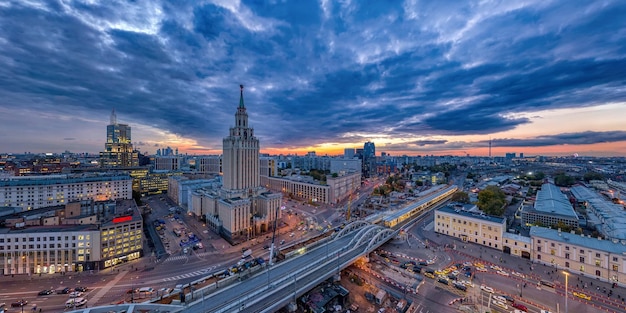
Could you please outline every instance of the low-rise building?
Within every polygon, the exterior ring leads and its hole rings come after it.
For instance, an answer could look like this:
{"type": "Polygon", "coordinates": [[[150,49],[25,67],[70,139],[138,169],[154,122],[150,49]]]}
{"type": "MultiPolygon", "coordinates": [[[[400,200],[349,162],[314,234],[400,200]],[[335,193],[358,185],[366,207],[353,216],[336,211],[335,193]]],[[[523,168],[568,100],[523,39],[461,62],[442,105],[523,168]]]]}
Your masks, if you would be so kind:
{"type": "Polygon", "coordinates": [[[63,205],[69,202],[89,199],[97,201],[124,199],[132,199],[132,179],[128,174],[112,173],[84,173],[86,174],[11,177],[0,180],[0,206],[21,207],[24,211],[53,206],[63,205]]]}
{"type": "Polygon", "coordinates": [[[540,226],[552,227],[560,224],[575,228],[579,228],[579,219],[567,197],[561,192],[557,186],[549,183],[544,183],[541,188],[537,193],[536,200],[533,206],[525,205],[521,213],[522,225],[527,226],[535,225],[540,226]]]}
{"type": "Polygon", "coordinates": [[[559,268],[566,269],[571,272],[597,278],[604,281],[617,282],[626,282],[626,240],[604,240],[587,236],[541,227],[531,227],[530,232],[533,248],[532,257],[534,261],[559,268]]]}
{"type": "Polygon", "coordinates": [[[506,218],[487,215],[475,207],[475,205],[460,205],[459,204],[445,206],[435,211],[435,232],[455,237],[467,242],[475,243],[503,251],[503,234],[506,227],[506,218]]]}

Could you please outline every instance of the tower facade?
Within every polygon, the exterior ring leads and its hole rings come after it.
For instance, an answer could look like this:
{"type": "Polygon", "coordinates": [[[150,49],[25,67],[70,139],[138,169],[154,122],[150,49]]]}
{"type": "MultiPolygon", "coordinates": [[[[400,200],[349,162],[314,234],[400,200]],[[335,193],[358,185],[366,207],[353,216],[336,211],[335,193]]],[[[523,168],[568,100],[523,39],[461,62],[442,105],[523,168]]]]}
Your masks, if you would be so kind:
{"type": "Polygon", "coordinates": [[[243,98],[243,86],[240,84],[240,99],[235,116],[235,125],[229,129],[229,134],[223,140],[222,171],[223,175],[221,188],[215,192],[206,193],[203,197],[207,200],[207,211],[206,218],[208,226],[221,234],[223,238],[232,243],[238,243],[267,233],[274,230],[281,215],[280,210],[283,194],[270,192],[260,184],[260,148],[259,141],[254,135],[254,130],[249,126],[248,116],[243,98]]]}
{"type": "Polygon", "coordinates": [[[139,165],[137,152],[133,150],[131,139],[131,127],[126,124],[118,124],[116,118],[115,110],[113,110],[110,119],[110,123],[107,127],[107,138],[104,151],[100,153],[100,167],[126,167],[137,166],[139,165]]]}
{"type": "Polygon", "coordinates": [[[230,128],[229,135],[223,139],[223,188],[234,193],[240,192],[243,197],[253,194],[254,190],[260,187],[260,179],[259,140],[255,137],[253,128],[249,127],[248,116],[244,103],[243,94],[243,85],[240,85],[240,99],[235,118],[235,126],[230,128]]]}

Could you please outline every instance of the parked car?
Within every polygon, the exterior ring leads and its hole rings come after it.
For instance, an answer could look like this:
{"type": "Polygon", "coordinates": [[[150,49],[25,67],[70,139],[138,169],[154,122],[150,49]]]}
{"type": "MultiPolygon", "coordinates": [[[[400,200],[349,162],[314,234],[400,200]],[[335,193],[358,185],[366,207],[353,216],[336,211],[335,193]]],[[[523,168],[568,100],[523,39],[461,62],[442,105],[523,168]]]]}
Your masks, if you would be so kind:
{"type": "Polygon", "coordinates": [[[55,292],[53,290],[45,289],[47,290],[43,290],[38,293],[39,296],[48,295],[49,295],[55,292]]]}
{"type": "Polygon", "coordinates": [[[494,293],[494,289],[490,287],[485,285],[481,285],[480,288],[480,289],[490,293],[494,293]]]}
{"type": "Polygon", "coordinates": [[[85,292],[89,289],[85,287],[80,286],[78,288],[77,286],[74,290],[76,291],[85,292]]]}

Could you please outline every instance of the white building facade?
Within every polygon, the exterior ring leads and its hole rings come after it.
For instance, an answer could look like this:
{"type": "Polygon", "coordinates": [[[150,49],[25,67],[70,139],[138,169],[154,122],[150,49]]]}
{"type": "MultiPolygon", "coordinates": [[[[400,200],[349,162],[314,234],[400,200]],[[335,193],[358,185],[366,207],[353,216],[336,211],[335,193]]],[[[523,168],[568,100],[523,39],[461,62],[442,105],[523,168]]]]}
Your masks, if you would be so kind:
{"type": "Polygon", "coordinates": [[[24,211],[46,207],[61,205],[73,201],[90,199],[96,201],[124,199],[132,199],[132,178],[125,174],[77,174],[75,175],[60,175],[13,177],[0,180],[0,205],[10,207],[21,207],[24,211]]]}

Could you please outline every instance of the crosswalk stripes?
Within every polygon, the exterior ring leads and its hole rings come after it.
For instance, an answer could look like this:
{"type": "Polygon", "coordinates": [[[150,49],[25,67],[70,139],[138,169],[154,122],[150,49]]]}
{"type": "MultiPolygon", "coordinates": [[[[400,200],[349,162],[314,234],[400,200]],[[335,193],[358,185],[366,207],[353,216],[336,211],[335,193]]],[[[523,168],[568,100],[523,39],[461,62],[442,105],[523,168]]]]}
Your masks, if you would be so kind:
{"type": "Polygon", "coordinates": [[[179,260],[186,260],[188,258],[187,255],[182,255],[180,256],[171,256],[167,258],[164,262],[167,262],[179,260]]]}
{"type": "Polygon", "coordinates": [[[185,278],[188,278],[203,275],[207,275],[212,274],[210,273],[218,267],[216,266],[212,266],[205,269],[199,270],[192,272],[175,276],[164,278],[163,281],[173,281],[185,278]]]}

